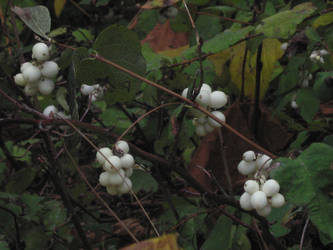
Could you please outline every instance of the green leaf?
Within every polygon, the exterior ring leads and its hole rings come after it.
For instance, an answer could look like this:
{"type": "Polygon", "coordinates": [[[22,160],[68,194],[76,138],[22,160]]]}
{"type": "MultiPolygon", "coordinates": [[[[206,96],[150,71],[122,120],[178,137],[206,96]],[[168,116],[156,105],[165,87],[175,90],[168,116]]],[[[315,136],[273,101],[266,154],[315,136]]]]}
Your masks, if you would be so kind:
{"type": "Polygon", "coordinates": [[[305,31],[306,36],[311,40],[316,42],[320,42],[321,38],[319,34],[316,30],[311,27],[307,27],[305,31]]]}
{"type": "Polygon", "coordinates": [[[12,11],[19,16],[24,23],[34,32],[40,36],[48,40],[48,35],[47,37],[46,33],[50,32],[51,24],[51,20],[49,10],[44,6],[39,5],[37,6],[25,8],[21,8],[16,6],[12,8],[12,11]]]}
{"type": "Polygon", "coordinates": [[[22,169],[21,169],[9,177],[9,181],[7,185],[6,186],[6,191],[12,193],[23,193],[31,184],[35,178],[36,175],[38,171],[37,168],[33,167],[27,167],[22,169]]]}
{"type": "Polygon", "coordinates": [[[218,219],[215,226],[214,227],[210,233],[207,239],[204,243],[201,249],[206,250],[219,250],[223,248],[224,249],[230,249],[229,247],[231,243],[232,238],[231,235],[232,221],[229,217],[222,215],[218,218],[218,219]]]}
{"type": "Polygon", "coordinates": [[[312,25],[315,28],[317,28],[321,26],[325,26],[333,22],[333,14],[332,12],[328,12],[328,13],[321,15],[317,18],[314,21],[312,25]]]}
{"type": "Polygon", "coordinates": [[[333,96],[333,87],[328,85],[326,82],[326,79],[330,79],[333,75],[333,71],[329,71],[331,72],[319,72],[316,74],[315,83],[313,87],[313,89],[316,95],[321,101],[325,102],[330,100],[333,96]]]}
{"type": "Polygon", "coordinates": [[[300,89],[297,93],[296,99],[296,103],[297,103],[300,109],[300,113],[303,119],[309,123],[311,122],[315,114],[318,112],[320,103],[318,99],[315,95],[313,90],[311,89],[300,89]]]}
{"type": "Polygon", "coordinates": [[[21,196],[21,198],[26,207],[25,208],[25,215],[24,217],[29,220],[32,220],[36,222],[39,222],[40,217],[40,213],[43,207],[40,203],[44,200],[44,198],[37,195],[33,195],[25,193],[21,196]]]}
{"type": "Polygon", "coordinates": [[[333,134],[327,136],[323,139],[323,143],[325,143],[333,147],[333,134]]]}
{"type": "Polygon", "coordinates": [[[35,227],[30,227],[25,229],[22,237],[25,242],[25,250],[31,250],[42,249],[46,249],[47,243],[49,238],[46,234],[43,227],[39,226],[33,226],[35,227]]]}
{"type": "Polygon", "coordinates": [[[87,41],[91,41],[95,38],[94,37],[90,31],[86,29],[82,28],[80,28],[72,32],[73,37],[74,37],[77,42],[87,41]]]}
{"type": "Polygon", "coordinates": [[[293,150],[300,149],[302,148],[302,144],[306,141],[309,136],[309,135],[308,131],[304,131],[300,132],[297,136],[296,140],[290,145],[289,150],[293,150]]]}
{"type": "MultiPolygon", "coordinates": [[[[137,35],[133,32],[124,27],[117,25],[112,25],[101,32],[97,38],[93,46],[97,53],[107,59],[127,69],[140,75],[145,74],[145,61],[141,53],[141,47],[137,35]]],[[[91,58],[87,58],[80,61],[76,76],[79,83],[84,84],[103,84],[108,83],[110,91],[106,93],[105,97],[108,101],[109,105],[118,101],[121,102],[130,101],[134,99],[140,88],[141,81],[128,75],[108,64],[91,58]]]]}
{"type": "Polygon", "coordinates": [[[48,35],[50,38],[58,37],[57,36],[63,35],[67,33],[67,27],[60,27],[58,28],[57,28],[51,31],[48,35]]]}
{"type": "Polygon", "coordinates": [[[56,99],[57,101],[62,107],[65,111],[69,112],[69,106],[66,99],[67,91],[67,89],[63,87],[60,87],[57,91],[56,95],[56,99]]]}
{"type": "Polygon", "coordinates": [[[307,206],[309,215],[312,221],[321,233],[321,237],[327,241],[324,243],[333,242],[333,226],[331,222],[333,221],[333,202],[329,195],[329,192],[333,177],[333,170],[330,168],[333,161],[333,148],[323,143],[313,143],[310,147],[303,151],[297,159],[293,160],[286,158],[280,158],[276,160],[281,163],[280,167],[272,171],[272,177],[278,181],[281,187],[281,193],[285,195],[287,201],[298,206],[307,206]]]}
{"type": "Polygon", "coordinates": [[[257,33],[264,33],[267,37],[280,38],[286,39],[295,33],[298,24],[300,24],[303,20],[311,15],[316,9],[311,2],[306,2],[308,3],[303,3],[296,6],[293,9],[289,10],[282,11],[272,16],[263,19],[263,24],[258,25],[255,31],[257,33]]]}
{"type": "Polygon", "coordinates": [[[131,178],[133,185],[133,191],[136,192],[143,190],[143,191],[148,192],[156,192],[158,188],[158,184],[154,178],[148,173],[144,171],[135,169],[131,178]]]}
{"type": "Polygon", "coordinates": [[[49,201],[44,204],[45,210],[46,208],[48,212],[43,216],[43,222],[45,226],[45,230],[46,229],[51,232],[55,230],[56,227],[63,224],[66,220],[66,211],[62,206],[60,202],[53,200],[55,201],[49,201]]]}

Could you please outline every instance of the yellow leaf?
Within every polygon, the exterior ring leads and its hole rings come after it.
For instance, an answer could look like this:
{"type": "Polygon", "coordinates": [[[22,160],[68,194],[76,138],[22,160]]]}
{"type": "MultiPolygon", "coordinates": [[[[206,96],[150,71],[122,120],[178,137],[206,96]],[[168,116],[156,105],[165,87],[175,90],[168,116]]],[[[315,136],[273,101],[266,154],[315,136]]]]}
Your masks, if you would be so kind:
{"type": "Polygon", "coordinates": [[[182,249],[178,246],[177,239],[177,235],[175,234],[171,234],[167,235],[164,235],[160,237],[147,240],[133,244],[127,247],[120,249],[123,250],[178,250],[182,249]]]}
{"type": "MultiPolygon", "coordinates": [[[[283,56],[284,52],[281,48],[281,43],[276,39],[267,38],[263,42],[262,56],[261,59],[263,66],[261,73],[260,95],[260,99],[263,98],[268,88],[272,78],[272,75],[276,67],[278,60],[283,56]]],[[[233,57],[229,68],[231,76],[232,81],[240,90],[242,83],[242,65],[244,56],[244,52],[246,44],[247,43],[243,42],[232,48],[233,57]]],[[[255,93],[256,65],[256,57],[257,53],[252,54],[248,53],[245,68],[245,72],[244,95],[253,98],[255,93]]]]}
{"type": "Polygon", "coordinates": [[[208,58],[214,65],[216,74],[219,76],[222,76],[223,68],[223,67],[228,60],[230,59],[231,55],[231,48],[224,50],[220,52],[210,56],[208,58]]]}
{"type": "Polygon", "coordinates": [[[160,55],[171,57],[171,58],[181,55],[183,51],[187,49],[189,46],[190,45],[186,45],[175,49],[171,49],[158,52],[158,54],[162,54],[160,55]]]}
{"type": "Polygon", "coordinates": [[[333,22],[333,13],[331,12],[324,14],[315,19],[312,25],[315,28],[317,28],[321,26],[325,26],[333,22]]]}
{"type": "Polygon", "coordinates": [[[56,16],[59,17],[63,9],[66,2],[66,0],[54,0],[54,7],[56,16]]]}

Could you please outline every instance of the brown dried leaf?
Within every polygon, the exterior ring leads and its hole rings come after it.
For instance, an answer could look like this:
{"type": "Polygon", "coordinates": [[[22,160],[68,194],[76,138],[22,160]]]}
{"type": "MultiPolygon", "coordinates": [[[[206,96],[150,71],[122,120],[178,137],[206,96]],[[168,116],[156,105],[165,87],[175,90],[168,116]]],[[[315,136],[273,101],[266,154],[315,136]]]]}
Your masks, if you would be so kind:
{"type": "Polygon", "coordinates": [[[178,246],[177,239],[177,235],[175,234],[167,234],[169,235],[164,235],[160,237],[156,238],[154,238],[133,244],[127,247],[120,249],[123,250],[178,250],[182,249],[178,246]]]}

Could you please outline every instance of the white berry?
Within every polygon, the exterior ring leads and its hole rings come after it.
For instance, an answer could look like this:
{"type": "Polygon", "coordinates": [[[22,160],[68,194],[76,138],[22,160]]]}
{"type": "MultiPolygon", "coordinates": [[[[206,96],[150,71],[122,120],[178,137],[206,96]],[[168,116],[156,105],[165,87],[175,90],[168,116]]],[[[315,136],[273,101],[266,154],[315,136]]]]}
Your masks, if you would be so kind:
{"type": "Polygon", "coordinates": [[[34,58],[38,61],[45,61],[49,59],[50,57],[49,50],[48,46],[44,43],[38,43],[34,45],[32,49],[32,58],[34,58]]]}
{"type": "MultiPolygon", "coordinates": [[[[212,114],[218,118],[220,120],[224,122],[226,121],[226,119],[223,113],[219,111],[213,111],[212,114]]],[[[208,124],[213,127],[221,127],[221,123],[220,125],[217,121],[213,120],[210,116],[208,119],[208,124]]]]}
{"type": "Polygon", "coordinates": [[[200,124],[198,124],[195,129],[196,129],[195,131],[198,136],[201,137],[205,136],[207,132],[206,131],[204,126],[200,124]]]}
{"type": "Polygon", "coordinates": [[[24,92],[26,96],[34,96],[36,93],[37,95],[38,87],[34,84],[27,84],[24,89],[24,92]]]}
{"type": "Polygon", "coordinates": [[[243,159],[244,160],[248,162],[254,161],[256,158],[255,152],[253,151],[248,151],[244,152],[242,157],[243,159]]]}
{"type": "Polygon", "coordinates": [[[124,170],[120,169],[119,170],[119,171],[112,173],[110,173],[109,177],[111,185],[117,186],[122,184],[122,182],[123,184],[125,177],[126,179],[124,170]]]}
{"type": "Polygon", "coordinates": [[[224,92],[220,91],[213,91],[210,96],[210,107],[213,108],[218,109],[226,105],[228,99],[227,96],[224,92]]]}
{"type": "Polygon", "coordinates": [[[127,168],[132,168],[134,166],[135,162],[135,161],[132,155],[127,153],[128,154],[124,154],[120,159],[122,168],[129,169],[127,168]]]}
{"type": "Polygon", "coordinates": [[[117,195],[118,193],[118,187],[116,186],[110,185],[106,187],[107,192],[111,195],[117,195]]]}
{"type": "Polygon", "coordinates": [[[270,205],[268,203],[266,206],[261,209],[257,209],[256,212],[261,216],[266,217],[270,214],[272,209],[270,205]]]}
{"type": "Polygon", "coordinates": [[[272,179],[267,180],[265,183],[264,183],[262,187],[262,191],[265,192],[268,197],[270,197],[278,193],[280,189],[280,185],[279,184],[276,180],[272,179]]]}
{"type": "Polygon", "coordinates": [[[259,191],[259,183],[258,185],[257,181],[253,180],[247,180],[244,185],[244,191],[245,191],[250,194],[252,194],[258,191],[259,191]]]}
{"type": "Polygon", "coordinates": [[[125,154],[129,152],[129,146],[127,142],[122,140],[118,141],[117,141],[115,145],[115,147],[116,151],[120,151],[123,154],[125,154]]]}
{"type": "Polygon", "coordinates": [[[22,73],[23,73],[23,76],[26,82],[31,83],[37,82],[40,78],[41,76],[41,72],[38,67],[31,65],[33,66],[27,67],[26,67],[22,73]]]}
{"type": "Polygon", "coordinates": [[[92,86],[84,84],[82,84],[80,90],[82,94],[83,95],[87,95],[91,94],[94,90],[95,88],[92,86]]]}
{"type": "Polygon", "coordinates": [[[102,172],[99,177],[99,181],[100,185],[105,186],[111,185],[110,178],[110,174],[107,172],[102,172]]]}
{"type": "Polygon", "coordinates": [[[55,84],[53,80],[45,78],[45,79],[42,80],[38,82],[38,88],[40,93],[44,95],[48,95],[51,94],[55,87],[55,84]]]}
{"type": "Polygon", "coordinates": [[[120,194],[124,194],[129,193],[132,188],[132,183],[130,179],[126,177],[125,176],[124,182],[120,185],[118,187],[118,193],[120,194]]]}
{"type": "Polygon", "coordinates": [[[57,112],[58,114],[58,109],[53,105],[49,105],[51,106],[48,106],[44,109],[43,114],[45,116],[49,118],[50,118],[56,114],[57,112]]]}
{"type": "Polygon", "coordinates": [[[293,109],[297,109],[298,107],[298,105],[294,99],[292,102],[291,100],[291,104],[290,104],[293,109]]]}
{"type": "Polygon", "coordinates": [[[59,66],[53,61],[47,61],[43,63],[41,67],[41,72],[44,77],[49,78],[56,78],[58,74],[59,70],[59,66]]]}
{"type": "Polygon", "coordinates": [[[270,202],[271,200],[271,203],[272,207],[277,208],[282,207],[285,203],[285,199],[283,195],[279,193],[276,193],[276,194],[272,196],[270,202]]]}
{"type": "Polygon", "coordinates": [[[244,175],[248,175],[252,173],[256,170],[256,167],[255,162],[247,162],[243,160],[238,164],[237,168],[240,174],[244,175]]]}
{"type": "Polygon", "coordinates": [[[128,168],[123,170],[125,170],[125,176],[127,177],[131,177],[133,173],[133,168],[128,168]]]}
{"type": "Polygon", "coordinates": [[[34,65],[30,62],[26,62],[22,64],[21,63],[20,70],[22,72],[27,68],[31,66],[32,66],[34,65]]]}
{"type": "Polygon", "coordinates": [[[285,51],[287,49],[288,45],[288,43],[286,42],[281,44],[281,49],[285,51]]]}
{"type": "Polygon", "coordinates": [[[112,173],[116,172],[121,169],[121,162],[119,157],[114,155],[110,155],[112,156],[108,156],[107,159],[104,164],[103,167],[104,170],[109,172],[112,173]]]}
{"type": "Polygon", "coordinates": [[[185,98],[187,98],[188,90],[188,88],[185,88],[182,93],[182,96],[185,98]]]}
{"type": "Polygon", "coordinates": [[[197,96],[195,100],[195,101],[201,105],[206,107],[207,106],[210,104],[210,93],[207,91],[200,91],[200,92],[197,96]]]}
{"type": "Polygon", "coordinates": [[[25,86],[27,83],[24,78],[22,73],[19,73],[14,76],[14,80],[16,84],[16,85],[21,86],[25,86]]]}
{"type": "Polygon", "coordinates": [[[205,91],[209,93],[209,95],[212,91],[211,87],[207,84],[205,83],[203,83],[200,89],[200,93],[201,91],[205,91]]]}
{"type": "Polygon", "coordinates": [[[204,126],[206,133],[207,134],[211,132],[216,128],[214,127],[212,127],[209,123],[205,123],[207,124],[204,124],[204,126]]]}
{"type": "Polygon", "coordinates": [[[266,194],[262,191],[257,191],[251,195],[251,205],[256,209],[263,209],[267,204],[267,198],[266,194]]]}
{"type": "Polygon", "coordinates": [[[112,151],[111,149],[107,147],[102,147],[104,148],[100,148],[98,152],[96,154],[96,159],[98,163],[103,165],[104,164],[106,160],[105,158],[108,158],[113,155],[112,151]]]}
{"type": "Polygon", "coordinates": [[[272,162],[272,159],[268,156],[264,154],[260,154],[259,156],[258,154],[258,157],[256,161],[257,168],[260,169],[265,169],[269,168],[272,162]]]}
{"type": "Polygon", "coordinates": [[[253,210],[253,208],[251,202],[251,195],[249,193],[245,192],[241,195],[240,200],[240,204],[241,208],[247,211],[253,210]]]}

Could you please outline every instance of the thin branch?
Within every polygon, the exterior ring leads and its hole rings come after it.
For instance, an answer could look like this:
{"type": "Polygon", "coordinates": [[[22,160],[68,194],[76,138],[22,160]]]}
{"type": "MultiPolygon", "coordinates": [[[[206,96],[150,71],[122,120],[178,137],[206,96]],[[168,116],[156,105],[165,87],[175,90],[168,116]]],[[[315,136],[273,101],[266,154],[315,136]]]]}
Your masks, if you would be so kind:
{"type": "Polygon", "coordinates": [[[304,226],[303,231],[302,229],[302,234],[300,242],[300,248],[298,249],[302,250],[303,249],[303,245],[305,236],[305,233],[307,229],[310,219],[310,217],[308,217],[304,226]]]}

